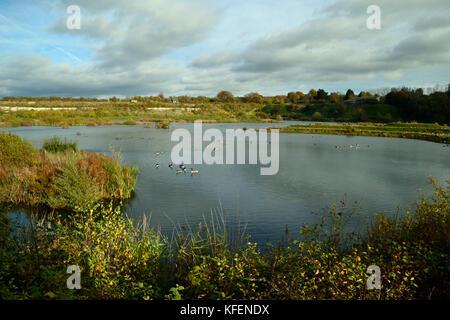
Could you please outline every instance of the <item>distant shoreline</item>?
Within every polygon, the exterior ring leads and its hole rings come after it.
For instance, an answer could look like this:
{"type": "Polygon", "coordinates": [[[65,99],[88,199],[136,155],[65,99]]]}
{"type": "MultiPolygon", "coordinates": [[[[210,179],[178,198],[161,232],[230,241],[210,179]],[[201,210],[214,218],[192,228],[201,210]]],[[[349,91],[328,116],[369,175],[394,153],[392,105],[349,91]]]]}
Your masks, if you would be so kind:
{"type": "Polygon", "coordinates": [[[450,128],[445,125],[416,123],[401,123],[381,124],[369,123],[335,124],[320,124],[304,125],[295,125],[279,128],[269,128],[272,129],[278,129],[282,133],[317,134],[356,136],[390,137],[397,138],[422,140],[440,143],[449,144],[450,140],[450,128]]]}

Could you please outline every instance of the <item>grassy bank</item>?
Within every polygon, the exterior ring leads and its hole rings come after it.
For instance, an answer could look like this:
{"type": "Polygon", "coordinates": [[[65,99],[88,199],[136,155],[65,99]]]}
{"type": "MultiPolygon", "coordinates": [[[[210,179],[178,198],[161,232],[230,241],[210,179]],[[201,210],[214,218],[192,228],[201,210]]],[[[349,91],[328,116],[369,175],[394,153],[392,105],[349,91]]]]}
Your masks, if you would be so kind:
{"type": "Polygon", "coordinates": [[[30,105],[30,101],[0,101],[0,105],[4,109],[0,109],[0,127],[31,126],[57,126],[62,127],[86,125],[90,126],[123,124],[128,121],[157,122],[167,121],[174,122],[192,122],[196,120],[203,120],[219,122],[250,122],[271,121],[265,113],[258,113],[260,106],[252,103],[231,103],[222,102],[210,103],[206,102],[195,104],[186,103],[182,104],[174,104],[166,102],[146,102],[132,103],[128,101],[113,102],[99,101],[57,101],[39,100],[30,105]]]}
{"type": "Polygon", "coordinates": [[[414,123],[400,123],[382,124],[368,123],[346,124],[319,124],[305,125],[295,125],[282,128],[277,128],[283,133],[325,134],[335,135],[362,136],[390,137],[425,140],[442,143],[450,143],[450,129],[447,125],[414,123]]]}
{"type": "Polygon", "coordinates": [[[78,150],[77,143],[57,138],[52,138],[45,141],[42,150],[37,150],[27,141],[15,135],[7,133],[0,133],[0,203],[9,205],[42,206],[57,209],[66,209],[70,210],[85,209],[90,207],[99,201],[111,199],[126,199],[130,197],[136,183],[138,172],[136,167],[123,166],[116,160],[107,156],[78,150]]]}
{"type": "Polygon", "coordinates": [[[145,228],[144,223],[137,226],[125,219],[118,209],[101,208],[73,214],[62,221],[56,216],[31,228],[20,229],[11,235],[11,224],[6,215],[1,215],[0,231],[0,299],[418,299],[449,298],[450,276],[448,267],[450,218],[449,188],[445,189],[434,184],[436,192],[432,199],[419,198],[415,209],[394,217],[377,216],[364,235],[347,235],[342,232],[352,213],[344,204],[332,207],[320,216],[317,224],[303,227],[298,240],[289,240],[284,244],[262,252],[256,244],[245,241],[239,246],[231,245],[226,229],[221,223],[201,224],[179,234],[176,240],[170,241],[153,230],[145,228]],[[382,290],[367,290],[366,283],[369,276],[366,272],[369,265],[378,265],[381,270],[382,290]],[[81,270],[81,290],[66,289],[67,269],[68,265],[78,265],[81,270]]]}

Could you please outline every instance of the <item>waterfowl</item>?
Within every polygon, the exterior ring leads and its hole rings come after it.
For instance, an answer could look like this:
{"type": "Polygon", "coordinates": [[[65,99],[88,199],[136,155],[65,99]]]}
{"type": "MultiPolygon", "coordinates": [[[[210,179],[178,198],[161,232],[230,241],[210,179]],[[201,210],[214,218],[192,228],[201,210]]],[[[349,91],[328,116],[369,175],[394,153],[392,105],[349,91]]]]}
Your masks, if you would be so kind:
{"type": "Polygon", "coordinates": [[[156,163],[155,168],[159,168],[160,164],[159,166],[159,163],[156,163]]]}
{"type": "Polygon", "coordinates": [[[170,165],[169,163],[169,168],[171,168],[171,170],[174,166],[172,162],[170,165]]]}
{"type": "Polygon", "coordinates": [[[182,164],[178,166],[182,169],[185,169],[185,166],[182,164]]]}
{"type": "Polygon", "coordinates": [[[193,174],[197,174],[200,172],[198,170],[194,170],[192,167],[190,173],[193,174]]]}
{"type": "Polygon", "coordinates": [[[183,171],[184,170],[178,169],[176,170],[176,174],[181,174],[183,171]]]}

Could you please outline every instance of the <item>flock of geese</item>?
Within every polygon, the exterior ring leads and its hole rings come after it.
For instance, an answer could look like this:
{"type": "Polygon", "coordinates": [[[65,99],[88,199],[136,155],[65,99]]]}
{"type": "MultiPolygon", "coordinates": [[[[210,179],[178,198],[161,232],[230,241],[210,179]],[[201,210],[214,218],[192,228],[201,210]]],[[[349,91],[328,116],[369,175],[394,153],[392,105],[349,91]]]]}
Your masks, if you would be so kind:
{"type": "MultiPolygon", "coordinates": [[[[353,149],[354,147],[354,149],[358,150],[362,147],[358,144],[354,145],[352,144],[348,147],[351,149],[353,149]]],[[[335,149],[339,150],[343,148],[344,147],[338,146],[336,144],[335,149]]],[[[367,146],[370,147],[370,145],[367,146]]]]}
{"type": "MultiPolygon", "coordinates": [[[[179,169],[176,170],[176,174],[179,175],[177,174],[187,173],[187,167],[186,169],[185,165],[181,164],[180,166],[179,164],[179,169]]],[[[198,172],[200,171],[192,168],[191,168],[190,170],[190,174],[192,175],[200,173],[198,172]]],[[[175,164],[171,163],[167,166],[171,169],[174,169],[174,165],[175,164]]],[[[155,166],[156,169],[158,169],[160,168],[160,164],[158,163],[156,163],[155,166]]],[[[157,155],[161,154],[158,151],[157,155]]]]}

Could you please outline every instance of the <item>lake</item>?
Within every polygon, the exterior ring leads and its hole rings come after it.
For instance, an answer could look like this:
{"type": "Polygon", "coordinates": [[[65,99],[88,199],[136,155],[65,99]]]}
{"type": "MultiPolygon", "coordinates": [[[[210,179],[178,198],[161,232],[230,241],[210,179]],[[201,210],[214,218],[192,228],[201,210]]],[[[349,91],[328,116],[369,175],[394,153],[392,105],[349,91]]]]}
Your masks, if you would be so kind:
{"type": "MultiPolygon", "coordinates": [[[[125,163],[138,164],[140,171],[135,197],[126,207],[126,215],[138,220],[146,215],[151,218],[151,225],[160,228],[163,233],[170,236],[176,226],[194,225],[211,215],[211,211],[219,211],[230,220],[229,226],[235,228],[247,224],[247,231],[251,236],[251,240],[261,244],[280,242],[287,227],[295,237],[303,223],[311,223],[314,217],[311,213],[345,199],[350,206],[355,201],[359,202],[360,214],[353,222],[352,228],[362,228],[374,213],[396,214],[396,207],[413,206],[420,192],[430,196],[432,189],[426,177],[433,175],[442,185],[450,176],[450,149],[440,144],[424,141],[390,138],[292,134],[280,134],[280,165],[278,174],[273,176],[260,176],[260,165],[192,165],[200,171],[198,175],[183,174],[177,175],[174,169],[169,168],[171,148],[175,145],[170,139],[172,131],[178,128],[194,129],[192,123],[172,123],[169,130],[131,126],[73,127],[66,129],[50,127],[21,127],[8,130],[31,141],[39,149],[45,138],[55,135],[78,141],[80,149],[110,155],[110,145],[120,150],[125,163]],[[359,150],[348,146],[360,144],[359,150]],[[160,169],[155,168],[156,163],[160,163],[160,169]]],[[[306,123],[289,121],[281,124],[204,124],[204,129],[262,128],[306,123]]]]}

